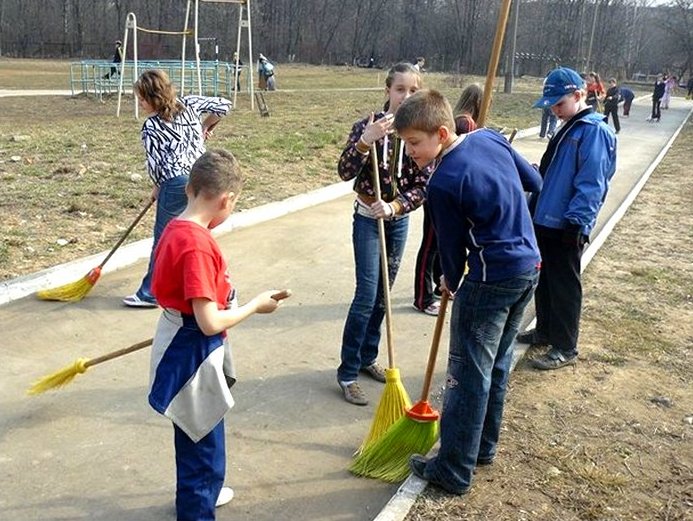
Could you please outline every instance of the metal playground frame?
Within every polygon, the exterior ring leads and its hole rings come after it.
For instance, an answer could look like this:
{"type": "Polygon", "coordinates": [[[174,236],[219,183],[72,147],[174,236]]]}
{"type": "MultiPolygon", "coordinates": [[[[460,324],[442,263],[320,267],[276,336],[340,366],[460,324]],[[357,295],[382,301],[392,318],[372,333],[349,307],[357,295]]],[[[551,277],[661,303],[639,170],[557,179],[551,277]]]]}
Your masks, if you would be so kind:
{"type": "MultiPolygon", "coordinates": [[[[233,75],[232,82],[234,107],[237,99],[237,81],[240,70],[238,59],[232,64],[228,64],[220,70],[218,62],[201,62],[198,26],[200,0],[191,0],[187,0],[186,13],[183,31],[175,31],[148,29],[138,26],[135,14],[131,12],[127,14],[123,40],[122,59],[119,69],[118,100],[116,116],[120,116],[124,80],[127,72],[133,83],[139,77],[138,68],[150,68],[149,63],[160,69],[160,64],[168,64],[169,75],[173,81],[177,81],[181,95],[185,92],[186,72],[195,73],[197,93],[203,94],[203,85],[214,85],[212,91],[218,94],[220,78],[224,78],[223,83],[229,88],[229,73],[232,68],[233,75]],[[137,31],[158,34],[183,35],[180,66],[174,68],[173,61],[147,62],[138,62],[137,31]],[[194,67],[186,62],[187,36],[192,36],[194,49],[194,67]],[[128,38],[132,30],[133,62],[126,62],[128,38]],[[191,7],[194,7],[194,28],[189,27],[191,7]]],[[[240,56],[240,46],[242,29],[247,29],[248,37],[248,74],[246,74],[250,96],[251,110],[254,109],[254,99],[252,45],[252,34],[250,14],[250,0],[201,0],[202,2],[239,4],[239,18],[236,48],[236,56],[240,56]]],[[[136,99],[134,99],[135,118],[139,118],[139,107],[136,99]]]]}

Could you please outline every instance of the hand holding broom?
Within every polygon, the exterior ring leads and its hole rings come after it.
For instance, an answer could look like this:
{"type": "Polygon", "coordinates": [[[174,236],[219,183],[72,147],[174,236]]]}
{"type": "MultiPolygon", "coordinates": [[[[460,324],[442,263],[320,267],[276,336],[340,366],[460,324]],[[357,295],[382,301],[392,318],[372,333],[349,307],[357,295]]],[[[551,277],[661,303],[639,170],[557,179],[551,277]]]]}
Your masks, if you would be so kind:
{"type": "MultiPolygon", "coordinates": [[[[405,410],[411,405],[411,401],[401,381],[399,370],[395,367],[391,302],[389,280],[389,272],[384,223],[381,217],[377,222],[380,245],[380,254],[386,322],[386,332],[388,359],[388,366],[386,370],[386,383],[369,432],[358,451],[357,454],[379,437],[396,421],[403,415],[405,410]]],[[[373,186],[377,200],[381,200],[381,192],[377,150],[373,143],[370,151],[373,173],[373,186]]],[[[394,158],[398,158],[398,151],[395,150],[394,158]]]]}
{"type": "Polygon", "coordinates": [[[99,265],[88,272],[87,275],[75,282],[69,283],[58,287],[37,292],[37,297],[42,300],[47,300],[69,302],[74,302],[83,299],[100,278],[102,268],[115,252],[123,243],[135,227],[147,212],[154,202],[154,199],[150,199],[118,241],[99,265]]]}
{"type": "MultiPolygon", "coordinates": [[[[125,348],[114,351],[92,359],[83,358],[79,358],[70,365],[58,371],[40,379],[33,383],[31,387],[27,390],[27,394],[34,395],[43,393],[49,390],[65,386],[72,382],[77,375],[85,372],[90,367],[109,361],[145,348],[151,346],[153,342],[153,337],[125,348]]],[[[279,301],[283,300],[291,296],[291,290],[285,289],[278,292],[272,295],[273,299],[279,301]]]]}

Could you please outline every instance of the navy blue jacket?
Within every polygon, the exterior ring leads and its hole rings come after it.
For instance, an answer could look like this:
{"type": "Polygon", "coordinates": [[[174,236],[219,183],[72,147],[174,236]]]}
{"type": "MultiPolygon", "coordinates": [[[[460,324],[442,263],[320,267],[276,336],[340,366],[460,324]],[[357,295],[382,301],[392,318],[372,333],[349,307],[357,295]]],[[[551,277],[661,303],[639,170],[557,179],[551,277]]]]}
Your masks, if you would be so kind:
{"type": "Polygon", "coordinates": [[[454,291],[459,286],[467,260],[469,266],[468,279],[473,281],[492,282],[507,279],[524,273],[539,265],[540,258],[530,214],[527,205],[525,192],[535,192],[541,189],[542,180],[536,169],[514,150],[503,136],[493,130],[481,129],[459,137],[443,154],[439,164],[429,180],[427,200],[438,239],[440,259],[447,286],[454,291]]]}

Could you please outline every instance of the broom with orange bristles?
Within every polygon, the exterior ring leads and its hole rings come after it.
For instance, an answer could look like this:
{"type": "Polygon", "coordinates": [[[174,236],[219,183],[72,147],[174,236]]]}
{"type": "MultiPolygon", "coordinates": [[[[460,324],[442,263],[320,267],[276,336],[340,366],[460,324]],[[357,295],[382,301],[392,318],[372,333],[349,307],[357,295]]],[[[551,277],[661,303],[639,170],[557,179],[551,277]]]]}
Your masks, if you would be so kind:
{"type": "Polygon", "coordinates": [[[438,439],[439,429],[438,422],[440,414],[433,409],[428,401],[449,297],[448,293],[444,292],[441,299],[439,312],[436,321],[420,400],[415,404],[381,436],[366,448],[356,457],[349,470],[356,475],[378,479],[389,482],[396,482],[404,480],[409,472],[409,457],[414,453],[427,454],[438,439]]]}
{"type": "MultiPolygon", "coordinates": [[[[360,453],[369,445],[379,438],[394,423],[403,415],[405,410],[411,405],[411,401],[401,381],[399,369],[396,368],[394,352],[392,316],[389,280],[389,273],[384,223],[381,217],[378,221],[378,228],[380,247],[380,255],[386,322],[386,334],[388,358],[388,366],[386,370],[386,382],[369,431],[361,446],[356,453],[360,453]]],[[[377,150],[374,143],[371,147],[371,158],[373,173],[373,186],[376,198],[381,200],[381,191],[379,175],[377,150]]],[[[399,149],[395,145],[394,158],[399,157],[399,149]]],[[[396,158],[392,163],[397,163],[396,158]]],[[[398,140],[400,147],[402,142],[398,140]]]]}
{"type": "Polygon", "coordinates": [[[36,293],[37,297],[42,300],[47,300],[69,302],[79,301],[85,297],[96,283],[100,277],[101,273],[103,267],[121,245],[153,204],[154,200],[152,198],[140,212],[137,217],[100,264],[96,267],[92,269],[83,277],[77,281],[66,284],[58,287],[40,291],[36,293]]]}

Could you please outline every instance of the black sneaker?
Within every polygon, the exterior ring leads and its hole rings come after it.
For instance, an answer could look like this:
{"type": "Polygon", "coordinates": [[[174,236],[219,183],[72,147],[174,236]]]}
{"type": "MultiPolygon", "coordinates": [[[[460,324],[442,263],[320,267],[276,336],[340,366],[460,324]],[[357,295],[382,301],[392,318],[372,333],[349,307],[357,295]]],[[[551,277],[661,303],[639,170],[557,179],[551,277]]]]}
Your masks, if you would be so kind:
{"type": "Polygon", "coordinates": [[[568,355],[553,346],[547,353],[531,361],[531,363],[534,368],[542,370],[550,370],[559,368],[570,365],[575,365],[577,361],[577,353],[568,355]]]}
{"type": "Polygon", "coordinates": [[[517,335],[516,339],[517,343],[528,344],[533,347],[548,346],[548,340],[538,335],[536,329],[531,329],[517,335]]]}
{"type": "Polygon", "coordinates": [[[434,479],[425,477],[425,470],[428,459],[424,456],[417,454],[415,454],[410,457],[409,464],[412,473],[421,479],[429,482],[429,483],[446,492],[455,495],[464,495],[469,491],[469,487],[462,489],[453,488],[445,484],[434,479]]]}

